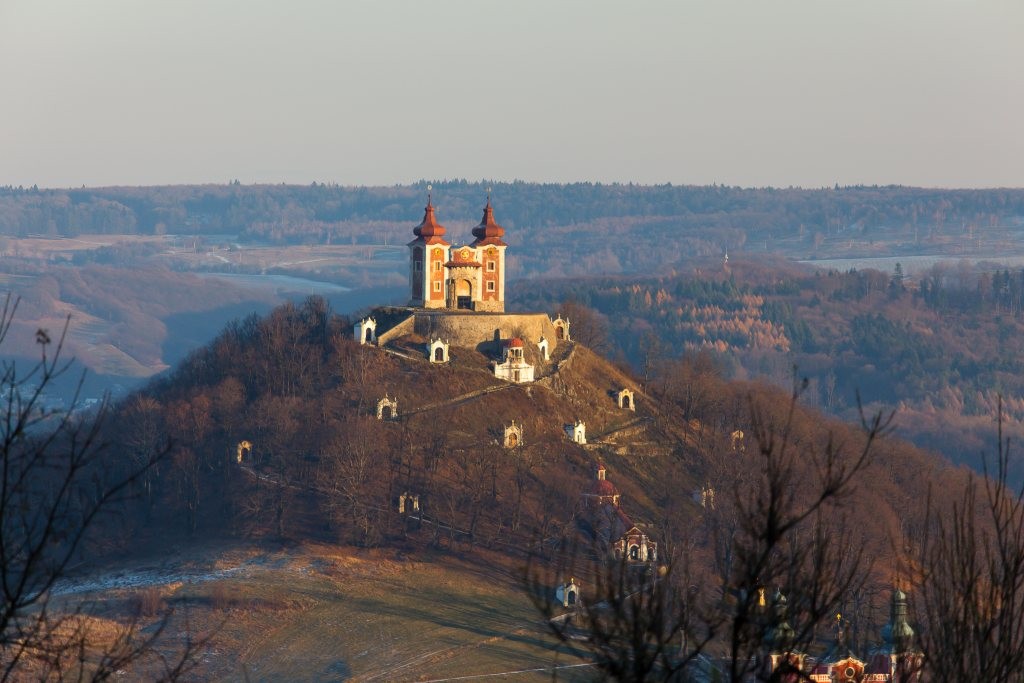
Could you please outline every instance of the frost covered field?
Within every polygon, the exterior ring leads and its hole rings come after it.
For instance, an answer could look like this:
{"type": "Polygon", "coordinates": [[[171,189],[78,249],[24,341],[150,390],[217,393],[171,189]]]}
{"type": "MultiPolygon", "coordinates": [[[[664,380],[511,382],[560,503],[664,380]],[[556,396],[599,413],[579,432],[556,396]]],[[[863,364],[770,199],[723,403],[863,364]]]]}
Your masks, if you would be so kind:
{"type": "Polygon", "coordinates": [[[517,671],[516,680],[551,680],[551,666],[559,666],[558,680],[586,679],[592,672],[585,661],[564,650],[548,633],[515,577],[501,569],[481,569],[481,563],[452,563],[449,557],[444,568],[429,562],[412,561],[392,551],[358,551],[309,545],[272,552],[242,548],[208,555],[202,559],[138,565],[63,581],[54,590],[55,597],[92,595],[101,607],[106,603],[136,604],[157,599],[175,609],[172,627],[183,641],[186,627],[194,634],[216,631],[200,658],[199,674],[203,680],[329,680],[342,678],[361,681],[443,680],[448,678],[517,671]]]}

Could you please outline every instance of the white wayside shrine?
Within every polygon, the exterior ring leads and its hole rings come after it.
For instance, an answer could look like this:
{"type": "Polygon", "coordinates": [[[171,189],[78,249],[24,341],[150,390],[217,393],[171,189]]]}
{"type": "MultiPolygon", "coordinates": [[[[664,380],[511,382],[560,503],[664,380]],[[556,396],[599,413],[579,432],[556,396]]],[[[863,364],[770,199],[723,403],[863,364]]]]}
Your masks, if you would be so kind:
{"type": "Polygon", "coordinates": [[[504,362],[495,364],[494,373],[496,378],[518,383],[532,382],[534,378],[534,367],[526,362],[523,355],[525,346],[523,340],[518,337],[514,337],[506,344],[504,362]]]}

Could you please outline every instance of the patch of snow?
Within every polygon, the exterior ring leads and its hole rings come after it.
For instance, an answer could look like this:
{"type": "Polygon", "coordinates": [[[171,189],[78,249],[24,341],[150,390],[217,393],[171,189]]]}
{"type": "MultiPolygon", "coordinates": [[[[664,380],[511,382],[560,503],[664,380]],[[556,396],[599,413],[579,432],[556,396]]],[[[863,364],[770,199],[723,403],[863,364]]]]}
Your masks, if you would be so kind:
{"type": "MultiPolygon", "coordinates": [[[[51,595],[58,596],[165,585],[173,583],[201,583],[238,575],[250,575],[254,569],[267,566],[266,556],[256,556],[236,566],[215,570],[196,568],[168,567],[139,569],[122,569],[101,574],[63,579],[57,582],[51,591],[51,595]]],[[[275,562],[275,568],[283,568],[284,561],[275,562]]]]}

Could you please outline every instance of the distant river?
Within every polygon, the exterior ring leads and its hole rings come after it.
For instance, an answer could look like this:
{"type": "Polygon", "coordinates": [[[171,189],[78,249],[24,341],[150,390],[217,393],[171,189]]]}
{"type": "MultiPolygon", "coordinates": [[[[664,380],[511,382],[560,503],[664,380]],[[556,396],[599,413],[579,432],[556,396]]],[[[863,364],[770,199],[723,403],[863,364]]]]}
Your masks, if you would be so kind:
{"type": "Polygon", "coordinates": [[[961,257],[946,255],[910,255],[906,256],[893,256],[804,260],[797,262],[821,269],[833,269],[843,272],[853,269],[860,270],[870,268],[885,272],[893,272],[896,264],[900,263],[905,274],[910,275],[918,274],[941,262],[954,264],[964,261],[974,264],[985,262],[996,264],[1003,268],[1015,268],[1024,267],[1024,256],[983,256],[973,255],[961,257]]]}
{"type": "Polygon", "coordinates": [[[268,274],[264,275],[252,274],[210,273],[195,273],[201,277],[224,280],[240,286],[256,289],[272,290],[282,295],[319,295],[326,296],[343,294],[351,291],[351,289],[340,285],[281,274],[268,274]]]}

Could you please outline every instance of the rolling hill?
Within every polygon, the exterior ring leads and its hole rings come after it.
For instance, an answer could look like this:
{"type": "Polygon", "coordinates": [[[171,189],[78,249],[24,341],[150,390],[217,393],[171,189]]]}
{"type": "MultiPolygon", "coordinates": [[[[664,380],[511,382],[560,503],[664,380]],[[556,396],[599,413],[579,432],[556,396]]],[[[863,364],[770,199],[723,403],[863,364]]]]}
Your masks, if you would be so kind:
{"type": "MultiPolygon", "coordinates": [[[[385,348],[354,342],[349,322],[332,314],[321,300],[313,298],[232,324],[168,375],[121,403],[107,423],[118,458],[136,459],[172,443],[170,453],[117,524],[105,527],[100,543],[109,555],[130,551],[145,566],[158,565],[145,579],[95,593],[112,611],[143,601],[188,605],[191,623],[204,630],[223,620],[206,661],[209,677],[235,680],[244,674],[224,662],[238,657],[249,677],[270,681],[285,671],[304,671],[303,677],[354,677],[359,680],[405,680],[456,672],[471,675],[592,661],[582,650],[552,641],[530,597],[527,561],[557,568],[560,541],[587,538],[580,495],[592,488],[597,464],[604,463],[629,518],[662,546],[661,563],[686,563],[691,579],[709,587],[717,583],[715,531],[761,469],[766,434],[786,435],[794,450],[791,498],[796,502],[814,496],[818,454],[833,449],[838,463],[849,462],[865,444],[862,431],[822,416],[769,386],[727,381],[701,357],[685,357],[663,368],[643,391],[634,377],[578,343],[565,344],[532,384],[514,384],[494,379],[487,356],[476,348],[455,346],[446,365],[427,362],[423,338],[403,336],[385,348]],[[636,389],[636,412],[618,408],[613,392],[626,386],[636,389]],[[586,422],[587,444],[570,442],[563,427],[580,419],[586,422]],[[385,396],[398,400],[397,419],[377,419],[378,401],[385,396]],[[522,442],[506,448],[502,435],[513,420],[522,430],[522,442]],[[367,657],[370,642],[391,644],[388,656],[367,657]],[[709,506],[699,493],[710,490],[720,504],[709,506]],[[417,509],[404,505],[416,495],[417,509]]],[[[902,575],[927,523],[924,501],[931,494],[938,504],[958,489],[966,474],[894,438],[874,442],[871,456],[828,523],[839,547],[870,557],[863,590],[842,605],[854,624],[851,643],[869,643],[885,618],[886,587],[902,575]]],[[[546,593],[558,576],[547,574],[546,593]]]]}

